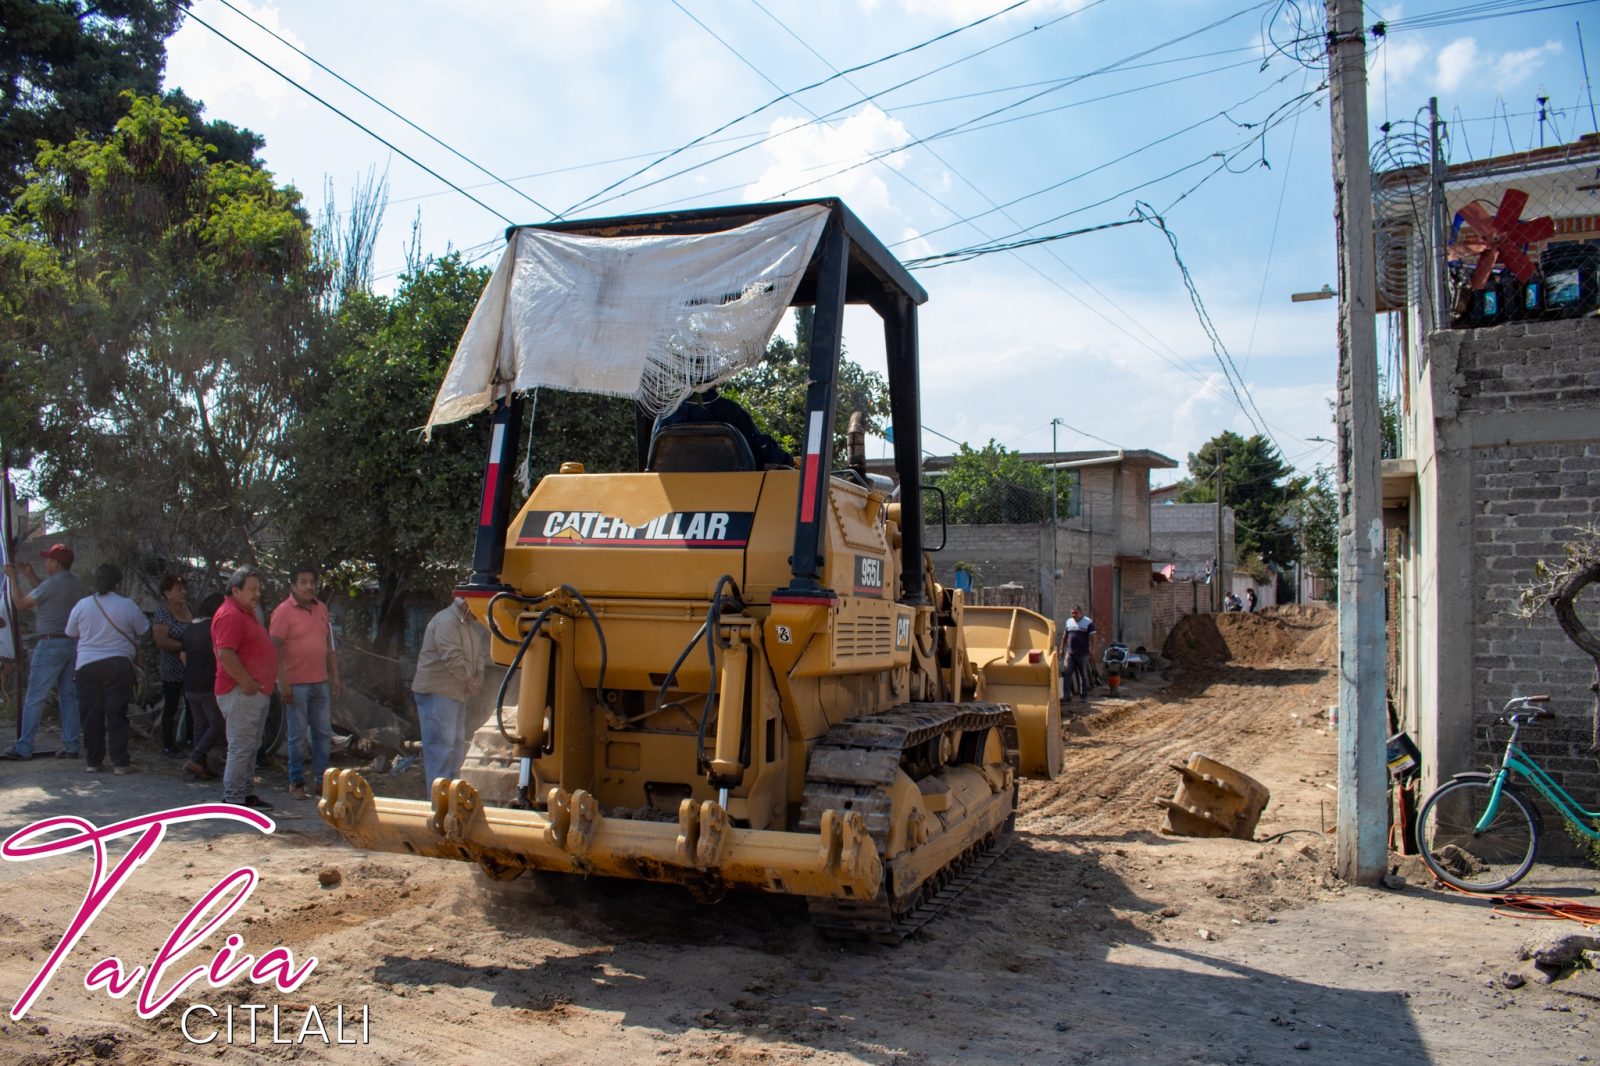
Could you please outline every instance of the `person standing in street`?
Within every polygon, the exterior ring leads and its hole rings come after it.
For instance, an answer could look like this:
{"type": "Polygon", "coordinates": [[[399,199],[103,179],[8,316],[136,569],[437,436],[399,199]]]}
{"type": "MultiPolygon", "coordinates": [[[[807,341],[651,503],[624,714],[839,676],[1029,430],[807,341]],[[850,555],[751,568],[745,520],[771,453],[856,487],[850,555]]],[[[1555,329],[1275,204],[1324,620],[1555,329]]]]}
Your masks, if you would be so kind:
{"type": "Polygon", "coordinates": [[[305,766],[309,750],[313,787],[320,791],[322,776],[329,763],[331,739],[331,700],[341,694],[337,652],[327,608],[317,597],[318,573],[312,566],[300,565],[291,572],[290,595],[272,612],[269,631],[279,656],[279,691],[287,718],[289,795],[295,799],[306,799],[305,766]]]}
{"type": "Polygon", "coordinates": [[[219,709],[215,693],[217,665],[211,634],[212,619],[225,600],[222,594],[213,592],[200,605],[199,614],[186,625],[182,637],[185,698],[190,708],[193,722],[194,741],[183,769],[200,781],[209,781],[215,777],[208,764],[208,754],[212,747],[226,742],[226,728],[219,709]]]}
{"type": "Polygon", "coordinates": [[[1258,604],[1258,596],[1255,588],[1252,586],[1247,587],[1245,599],[1245,611],[1252,613],[1255,612],[1258,604]]]}
{"type": "MultiPolygon", "coordinates": [[[[162,578],[159,588],[161,599],[152,619],[152,637],[158,649],[158,672],[163,691],[163,710],[160,725],[164,754],[170,757],[182,754],[179,744],[185,740],[180,735],[180,710],[186,706],[184,696],[183,633],[192,616],[188,601],[188,584],[181,575],[170,574],[162,578]]],[[[190,721],[191,730],[193,725],[191,712],[190,721]]]]}
{"type": "Polygon", "coordinates": [[[464,760],[469,737],[468,704],[482,686],[487,635],[473,616],[466,600],[458,597],[431,618],[425,631],[411,688],[417,704],[423,751],[425,796],[430,794],[434,779],[457,777],[464,760]]]}
{"type": "Polygon", "coordinates": [[[18,609],[35,611],[36,644],[29,661],[28,686],[23,704],[19,736],[14,746],[0,754],[0,760],[31,759],[35,749],[35,739],[50,690],[55,689],[60,713],[62,746],[56,757],[76,758],[80,750],[80,712],[76,682],[77,643],[64,633],[70,611],[88,592],[82,580],[70,571],[76,556],[65,544],[55,543],[41,553],[47,577],[39,582],[32,564],[6,565],[4,573],[22,588],[19,572],[37,586],[17,602],[18,609]]]}
{"type": "Polygon", "coordinates": [[[271,810],[273,806],[250,791],[258,747],[274,681],[278,673],[276,649],[266,628],[258,621],[255,613],[261,599],[261,580],[255,568],[245,565],[234,572],[227,583],[227,597],[212,619],[211,634],[216,657],[215,692],[227,733],[227,756],[223,779],[223,801],[261,810],[271,810]]]}
{"type": "Polygon", "coordinates": [[[1065,697],[1068,702],[1075,696],[1087,701],[1089,686],[1088,662],[1091,651],[1091,638],[1096,629],[1092,620],[1084,615],[1080,606],[1074,604],[1062,632],[1062,649],[1066,663],[1067,692],[1065,697]]]}
{"type": "Polygon", "coordinates": [[[150,622],[134,601],[115,592],[122,580],[121,570],[113,564],[101,564],[94,571],[94,594],[79,601],[68,616],[64,632],[76,642],[76,681],[82,714],[84,755],[88,772],[100,772],[108,750],[114,774],[121,775],[135,772],[130,760],[128,706],[134,695],[135,680],[134,659],[138,652],[139,638],[150,629],[150,622]]]}

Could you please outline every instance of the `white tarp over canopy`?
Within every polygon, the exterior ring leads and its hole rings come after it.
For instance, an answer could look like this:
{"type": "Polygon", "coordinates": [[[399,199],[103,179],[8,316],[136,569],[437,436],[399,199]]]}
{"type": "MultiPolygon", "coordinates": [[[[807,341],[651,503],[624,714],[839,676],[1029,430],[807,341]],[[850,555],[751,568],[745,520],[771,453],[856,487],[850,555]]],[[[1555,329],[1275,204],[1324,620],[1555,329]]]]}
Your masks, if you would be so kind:
{"type": "Polygon", "coordinates": [[[807,205],[728,230],[706,234],[596,237],[530,229],[515,231],[464,332],[435,401],[427,428],[457,421],[492,406],[503,392],[546,387],[635,398],[651,414],[673,409],[688,393],[759,362],[811,259],[827,219],[827,206],[807,205]]]}

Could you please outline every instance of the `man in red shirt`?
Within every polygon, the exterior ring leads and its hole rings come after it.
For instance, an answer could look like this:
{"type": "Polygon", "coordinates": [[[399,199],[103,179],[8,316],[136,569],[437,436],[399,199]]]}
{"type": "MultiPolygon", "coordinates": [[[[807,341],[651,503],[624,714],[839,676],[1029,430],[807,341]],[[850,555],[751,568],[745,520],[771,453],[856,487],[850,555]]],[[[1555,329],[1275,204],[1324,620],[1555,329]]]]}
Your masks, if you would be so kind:
{"type": "Polygon", "coordinates": [[[287,718],[289,795],[295,799],[306,799],[305,775],[308,741],[313,785],[320,791],[322,776],[329,763],[331,736],[331,699],[341,693],[337,656],[328,610],[317,596],[318,574],[314,566],[300,565],[291,572],[290,595],[273,612],[268,627],[280,659],[279,688],[287,718]]]}
{"type": "Polygon", "coordinates": [[[212,638],[217,660],[215,688],[218,704],[227,726],[227,757],[223,780],[223,800],[259,810],[270,810],[272,805],[250,792],[251,779],[277,669],[277,653],[267,629],[255,618],[261,595],[261,580],[255,568],[245,565],[231,575],[227,585],[227,598],[212,619],[212,638]]]}

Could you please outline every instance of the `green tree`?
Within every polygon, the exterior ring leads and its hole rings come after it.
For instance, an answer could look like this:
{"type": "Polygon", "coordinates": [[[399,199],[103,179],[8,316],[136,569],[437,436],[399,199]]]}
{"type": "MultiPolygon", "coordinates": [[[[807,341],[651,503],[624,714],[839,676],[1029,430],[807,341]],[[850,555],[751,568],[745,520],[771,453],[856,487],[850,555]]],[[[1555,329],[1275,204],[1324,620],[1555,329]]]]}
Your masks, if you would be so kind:
{"type": "Polygon", "coordinates": [[[169,560],[198,557],[211,567],[258,558],[277,503],[283,438],[304,380],[307,344],[317,328],[316,298],[323,279],[311,255],[310,229],[298,195],[257,166],[216,161],[182,116],[154,97],[128,97],[126,114],[106,138],[83,137],[41,150],[27,183],[0,224],[0,428],[12,467],[32,465],[36,487],[60,522],[88,528],[120,560],[144,560],[152,571],[169,560]]]}
{"type": "Polygon", "coordinates": [[[165,42],[179,24],[186,5],[178,0],[0,0],[0,207],[9,204],[42,142],[62,145],[81,135],[105,137],[128,110],[121,96],[125,89],[150,96],[159,90],[165,62],[165,42]]]}
{"type": "MultiPolygon", "coordinates": [[[[1051,486],[1050,471],[1008,450],[991,439],[982,449],[974,449],[963,443],[947,469],[932,483],[945,494],[949,521],[956,524],[1022,524],[1049,521],[1051,486]]],[[[1062,476],[1057,487],[1060,517],[1071,515],[1072,482],[1062,476]]]]}
{"type": "MultiPolygon", "coordinates": [[[[284,540],[290,554],[320,562],[335,580],[349,588],[370,582],[377,587],[378,650],[392,650],[401,634],[406,602],[416,596],[438,601],[466,574],[474,544],[488,443],[488,415],[436,429],[430,442],[419,432],[490,271],[465,265],[457,253],[419,263],[403,275],[393,298],[347,290],[321,343],[307,399],[287,451],[284,540]]],[[[564,461],[582,461],[591,472],[634,468],[632,402],[543,390],[532,403],[532,467],[535,480],[564,461]]]]}
{"type": "MultiPolygon", "coordinates": [[[[763,430],[779,441],[790,454],[799,455],[803,450],[807,419],[806,397],[809,380],[810,347],[814,308],[801,308],[796,313],[796,334],[794,342],[775,336],[770,342],[763,362],[731,379],[723,393],[743,405],[763,430]]],[[[836,466],[843,463],[849,416],[858,409],[866,413],[869,433],[880,437],[884,435],[890,411],[887,385],[882,375],[864,369],[841,353],[836,386],[837,393],[833,433],[836,466]]]]}
{"type": "Polygon", "coordinates": [[[1332,578],[1336,577],[1338,564],[1338,500],[1332,484],[1332,474],[1328,468],[1319,465],[1298,504],[1297,515],[1304,554],[1301,561],[1310,570],[1332,578]]]}
{"type": "Polygon", "coordinates": [[[254,132],[220,119],[208,119],[203,116],[204,104],[187,96],[180,87],[166,91],[162,98],[167,106],[188,120],[190,130],[198,131],[195,136],[213,150],[211,156],[212,162],[233,162],[254,166],[262,165],[257,153],[265,146],[265,139],[254,132]]]}
{"type": "Polygon", "coordinates": [[[1232,508],[1235,516],[1236,542],[1240,556],[1255,554],[1264,562],[1287,564],[1299,558],[1293,524],[1286,524],[1285,515],[1306,490],[1307,478],[1293,476],[1293,468],[1283,461],[1269,441],[1258,435],[1247,438],[1226,431],[1203,444],[1198,451],[1188,456],[1189,477],[1183,481],[1178,498],[1183,503],[1204,503],[1217,501],[1217,472],[1220,458],[1225,506],[1232,508]]]}

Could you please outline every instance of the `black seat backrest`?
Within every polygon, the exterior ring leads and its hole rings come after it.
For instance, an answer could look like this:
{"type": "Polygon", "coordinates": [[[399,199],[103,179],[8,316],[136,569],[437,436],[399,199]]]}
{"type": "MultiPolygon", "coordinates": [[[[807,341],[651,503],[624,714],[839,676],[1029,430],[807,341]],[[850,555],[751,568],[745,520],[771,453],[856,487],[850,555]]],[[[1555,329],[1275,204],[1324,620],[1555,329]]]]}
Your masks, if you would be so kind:
{"type": "Polygon", "coordinates": [[[721,422],[686,422],[659,426],[651,441],[646,469],[651,472],[732,472],[755,471],[756,465],[751,446],[744,436],[731,425],[721,422]]]}

